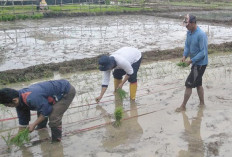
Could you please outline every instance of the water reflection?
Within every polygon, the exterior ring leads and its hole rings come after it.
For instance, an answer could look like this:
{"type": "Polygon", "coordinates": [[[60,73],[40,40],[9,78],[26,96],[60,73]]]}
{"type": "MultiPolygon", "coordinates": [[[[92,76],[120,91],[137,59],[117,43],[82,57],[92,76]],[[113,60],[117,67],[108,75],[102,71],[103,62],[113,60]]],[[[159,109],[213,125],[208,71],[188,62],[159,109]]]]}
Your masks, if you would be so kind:
{"type": "MultiPolygon", "coordinates": [[[[140,138],[143,133],[143,132],[142,128],[138,122],[138,117],[135,117],[138,115],[137,106],[135,102],[131,102],[130,105],[130,111],[126,112],[124,110],[123,117],[125,119],[126,119],[130,117],[134,117],[128,120],[122,121],[121,125],[119,127],[115,127],[112,125],[107,125],[106,128],[106,132],[104,137],[102,141],[103,147],[109,150],[111,150],[116,147],[123,144],[136,143],[137,140],[138,142],[140,138]]],[[[122,101],[117,98],[117,96],[116,95],[115,102],[115,108],[121,106],[123,106],[122,101]]],[[[107,111],[100,106],[96,107],[105,115],[108,114],[107,111]]],[[[104,117],[104,118],[106,122],[111,122],[111,117],[107,116],[104,117]]]]}
{"type": "Polygon", "coordinates": [[[46,157],[62,157],[64,156],[63,151],[63,146],[62,142],[51,143],[50,140],[43,141],[44,138],[45,139],[49,139],[50,136],[49,135],[48,129],[40,129],[42,130],[38,130],[39,139],[42,140],[42,141],[39,146],[40,146],[41,150],[41,156],[46,157]]]}
{"type": "Polygon", "coordinates": [[[188,142],[188,150],[180,150],[179,153],[179,157],[204,157],[204,153],[205,149],[204,150],[204,145],[203,141],[201,137],[200,131],[204,108],[203,107],[199,107],[199,109],[197,113],[197,116],[193,118],[191,125],[188,117],[184,111],[182,112],[184,124],[185,129],[184,136],[184,140],[188,142]]]}

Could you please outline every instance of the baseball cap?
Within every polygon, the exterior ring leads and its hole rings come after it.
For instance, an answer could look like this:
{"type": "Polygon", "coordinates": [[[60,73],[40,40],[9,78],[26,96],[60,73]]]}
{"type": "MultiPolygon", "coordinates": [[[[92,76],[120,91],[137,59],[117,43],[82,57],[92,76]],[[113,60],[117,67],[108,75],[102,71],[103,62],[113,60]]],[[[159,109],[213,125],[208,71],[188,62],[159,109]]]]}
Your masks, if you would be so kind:
{"type": "Polygon", "coordinates": [[[99,70],[102,71],[106,71],[111,69],[112,68],[113,68],[115,62],[114,57],[110,56],[109,56],[104,55],[100,57],[98,62],[99,64],[99,70]]]}

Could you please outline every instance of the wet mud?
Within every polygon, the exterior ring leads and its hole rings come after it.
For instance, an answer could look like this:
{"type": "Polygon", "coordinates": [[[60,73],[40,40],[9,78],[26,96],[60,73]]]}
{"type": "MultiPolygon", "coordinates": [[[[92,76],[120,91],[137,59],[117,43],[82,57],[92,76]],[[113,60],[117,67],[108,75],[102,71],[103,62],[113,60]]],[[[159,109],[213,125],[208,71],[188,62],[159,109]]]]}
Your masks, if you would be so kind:
{"type": "MultiPolygon", "coordinates": [[[[218,54],[209,54],[209,62],[203,78],[203,84],[205,95],[205,106],[199,106],[199,100],[196,89],[194,89],[186,107],[186,112],[175,113],[175,109],[180,106],[184,95],[184,83],[190,71],[190,67],[182,68],[177,66],[178,59],[172,59],[160,61],[148,62],[141,65],[138,74],[138,87],[136,101],[130,101],[128,97],[122,101],[118,99],[117,95],[113,95],[113,79],[111,76],[111,83],[105,95],[99,104],[94,103],[94,98],[100,94],[102,73],[97,70],[86,71],[67,74],[58,74],[48,79],[54,79],[63,78],[68,79],[77,91],[77,95],[62,119],[63,131],[62,143],[50,144],[50,128],[46,129],[35,131],[30,134],[31,142],[20,148],[13,145],[8,152],[4,141],[0,139],[0,150],[1,156],[22,156],[26,157],[33,156],[83,156],[96,157],[109,156],[116,157],[120,156],[139,157],[147,156],[168,157],[182,157],[231,156],[232,133],[231,128],[232,112],[231,107],[232,99],[231,95],[232,75],[232,56],[230,52],[225,52],[218,54]],[[123,119],[121,122],[121,126],[116,128],[112,125],[115,120],[114,116],[114,112],[117,106],[123,106],[123,119]]],[[[16,118],[12,120],[1,121],[0,129],[1,129],[0,135],[5,136],[10,132],[14,135],[17,131],[18,122],[16,118]]],[[[14,108],[9,108],[8,112],[1,109],[0,120],[17,116],[14,108]]],[[[39,81],[44,81],[44,79],[25,82],[10,85],[15,88],[22,88],[39,81]]],[[[129,92],[129,83],[126,83],[123,88],[127,92],[129,92]]],[[[37,118],[32,114],[32,122],[37,118]]]]}
{"type": "MultiPolygon", "coordinates": [[[[72,73],[78,71],[94,70],[96,69],[97,71],[98,63],[98,58],[101,56],[96,56],[98,57],[79,59],[68,61],[57,63],[53,63],[37,65],[33,66],[23,69],[15,69],[11,70],[3,71],[0,72],[0,84],[4,85],[5,84],[13,83],[18,82],[29,81],[35,79],[45,78],[49,77],[54,76],[54,72],[58,71],[62,74],[68,73],[72,73]]],[[[143,58],[142,63],[146,63],[148,62],[165,60],[170,59],[180,58],[182,57],[183,49],[181,48],[175,48],[177,49],[165,50],[160,50],[144,52],[143,54],[143,58]]],[[[228,43],[219,44],[217,45],[213,44],[209,45],[209,54],[216,53],[221,53],[232,52],[232,42],[228,42],[228,43]]]]}

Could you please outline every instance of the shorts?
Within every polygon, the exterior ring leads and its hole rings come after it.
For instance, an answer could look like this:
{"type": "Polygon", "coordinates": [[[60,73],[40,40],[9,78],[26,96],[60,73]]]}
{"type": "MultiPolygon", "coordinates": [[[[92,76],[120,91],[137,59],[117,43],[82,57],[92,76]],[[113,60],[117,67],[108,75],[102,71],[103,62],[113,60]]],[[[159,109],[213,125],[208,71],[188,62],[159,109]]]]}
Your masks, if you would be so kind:
{"type": "MultiPolygon", "coordinates": [[[[132,66],[134,73],[131,75],[130,76],[128,80],[130,83],[136,83],[137,81],[137,73],[139,69],[141,63],[142,57],[138,60],[138,61],[132,64],[132,66]]],[[[121,80],[123,75],[127,74],[126,73],[123,69],[116,69],[113,71],[113,75],[115,79],[117,79],[121,80]]]]}
{"type": "Polygon", "coordinates": [[[202,78],[205,71],[207,65],[194,65],[191,67],[191,71],[189,75],[186,80],[185,85],[188,88],[194,88],[200,86],[202,86],[202,78]]]}

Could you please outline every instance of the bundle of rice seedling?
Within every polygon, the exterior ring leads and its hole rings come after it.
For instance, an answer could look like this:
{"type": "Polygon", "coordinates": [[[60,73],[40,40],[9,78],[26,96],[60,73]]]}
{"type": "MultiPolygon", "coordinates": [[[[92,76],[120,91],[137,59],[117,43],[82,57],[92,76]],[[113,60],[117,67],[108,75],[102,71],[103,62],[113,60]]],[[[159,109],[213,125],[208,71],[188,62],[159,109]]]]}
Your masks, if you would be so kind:
{"type": "Polygon", "coordinates": [[[115,91],[118,93],[118,94],[121,100],[125,99],[127,96],[127,91],[126,93],[123,89],[119,88],[115,91]]]}
{"type": "Polygon", "coordinates": [[[121,124],[121,120],[123,116],[123,107],[119,106],[121,107],[118,107],[116,108],[114,113],[115,119],[114,126],[119,127],[121,124]]]}
{"type": "Polygon", "coordinates": [[[186,62],[180,62],[176,64],[178,65],[177,66],[183,67],[187,67],[188,66],[186,62]]]}
{"type": "Polygon", "coordinates": [[[27,128],[19,132],[16,136],[11,139],[11,143],[15,145],[20,147],[21,146],[22,146],[25,141],[26,143],[30,141],[29,136],[29,129],[27,128]]]}

